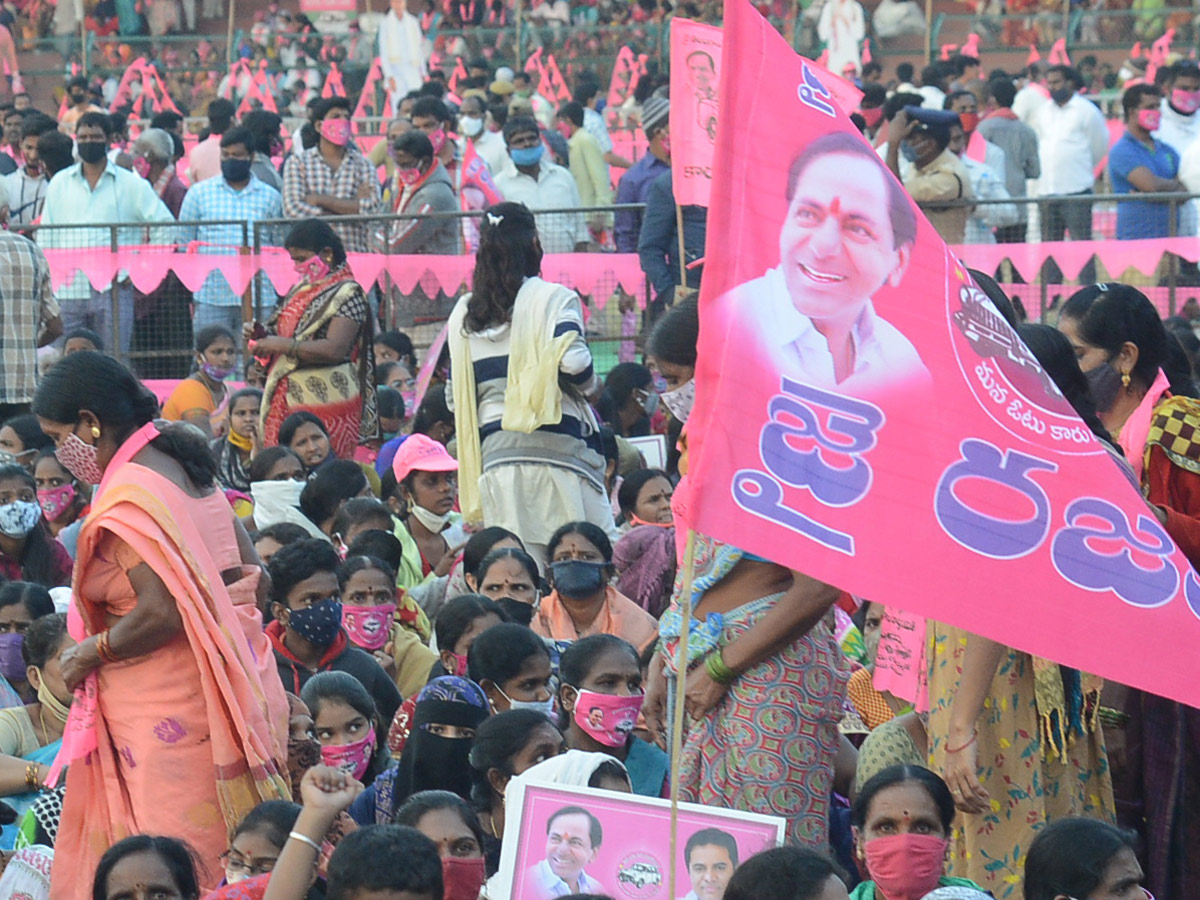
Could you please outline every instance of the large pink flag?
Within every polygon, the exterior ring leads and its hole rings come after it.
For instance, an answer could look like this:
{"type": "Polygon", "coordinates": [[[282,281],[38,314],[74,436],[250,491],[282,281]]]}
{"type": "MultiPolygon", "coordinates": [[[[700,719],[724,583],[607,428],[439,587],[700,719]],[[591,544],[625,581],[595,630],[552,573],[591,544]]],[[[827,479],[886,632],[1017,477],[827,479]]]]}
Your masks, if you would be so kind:
{"type": "Polygon", "coordinates": [[[1199,706],[1200,582],[1121,468],[1091,434],[833,100],[810,65],[744,0],[727,0],[718,138],[703,289],[696,410],[689,421],[692,485],[685,518],[693,528],[863,596],[974,631],[1017,648],[1199,706]]]}
{"type": "Polygon", "coordinates": [[[722,29],[675,16],[671,23],[670,127],[673,188],[677,202],[682,205],[709,206],[718,117],[718,89],[722,55],[722,29]]]}

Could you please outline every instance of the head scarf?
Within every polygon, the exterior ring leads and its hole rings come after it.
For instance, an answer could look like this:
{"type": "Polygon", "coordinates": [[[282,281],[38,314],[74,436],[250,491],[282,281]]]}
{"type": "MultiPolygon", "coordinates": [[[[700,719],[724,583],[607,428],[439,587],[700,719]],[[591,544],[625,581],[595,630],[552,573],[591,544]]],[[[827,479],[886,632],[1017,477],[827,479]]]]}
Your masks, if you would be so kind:
{"type": "Polygon", "coordinates": [[[614,763],[629,775],[623,762],[605,753],[581,751],[572,749],[535,765],[510,780],[506,789],[506,799],[514,785],[549,784],[579,787],[586,787],[598,768],[605,763],[614,763]]]}
{"type": "Polygon", "coordinates": [[[377,822],[383,824],[392,823],[396,809],[413,794],[426,790],[448,790],[469,801],[471,786],[471,769],[468,758],[472,741],[466,739],[441,737],[430,732],[429,725],[442,724],[475,729],[491,714],[486,694],[476,683],[459,676],[442,676],[429,682],[417,697],[411,731],[398,763],[389,775],[376,783],[376,800],[377,822]]]}
{"type": "Polygon", "coordinates": [[[0,897],[27,900],[48,900],[50,889],[50,874],[54,856],[52,848],[40,845],[34,845],[16,851],[0,878],[0,897]]]}
{"type": "MultiPolygon", "coordinates": [[[[290,737],[290,731],[287,746],[287,764],[293,799],[299,802],[300,792],[300,783],[307,770],[322,762],[320,743],[315,737],[290,737]]],[[[286,693],[289,706],[289,718],[302,714],[311,716],[311,712],[303,701],[294,694],[286,693]]]]}
{"type": "Polygon", "coordinates": [[[619,592],[632,600],[657,619],[668,607],[676,572],[675,541],[675,529],[649,525],[635,526],[615,544],[612,560],[618,572],[616,587],[619,592]]]}

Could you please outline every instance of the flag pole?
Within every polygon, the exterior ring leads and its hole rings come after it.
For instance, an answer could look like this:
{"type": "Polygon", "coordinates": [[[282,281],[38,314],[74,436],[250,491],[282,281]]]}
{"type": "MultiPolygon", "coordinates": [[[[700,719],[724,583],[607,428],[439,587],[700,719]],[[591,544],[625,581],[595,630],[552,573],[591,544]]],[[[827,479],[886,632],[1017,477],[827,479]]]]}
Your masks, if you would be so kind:
{"type": "Polygon", "coordinates": [[[933,4],[932,0],[925,0],[925,16],[926,20],[925,39],[925,62],[928,64],[932,59],[932,52],[933,4]]]}
{"type": "MultiPolygon", "coordinates": [[[[229,9],[227,27],[227,66],[231,66],[234,58],[234,45],[233,47],[235,28],[235,9],[237,0],[229,0],[229,9]]],[[[234,87],[235,92],[237,87],[234,87]]]]}
{"type": "Polygon", "coordinates": [[[676,218],[678,241],[679,258],[680,278],[680,287],[687,288],[687,268],[686,249],[684,233],[684,227],[682,206],[676,202],[676,218]]]}
{"type": "Polygon", "coordinates": [[[672,712],[670,766],[670,822],[668,898],[678,897],[676,889],[677,876],[678,814],[683,727],[685,712],[685,692],[688,667],[688,648],[690,624],[692,613],[692,596],[695,555],[695,532],[688,528],[683,559],[683,574],[680,593],[680,613],[681,619],[679,643],[677,649],[674,707],[672,712]]]}

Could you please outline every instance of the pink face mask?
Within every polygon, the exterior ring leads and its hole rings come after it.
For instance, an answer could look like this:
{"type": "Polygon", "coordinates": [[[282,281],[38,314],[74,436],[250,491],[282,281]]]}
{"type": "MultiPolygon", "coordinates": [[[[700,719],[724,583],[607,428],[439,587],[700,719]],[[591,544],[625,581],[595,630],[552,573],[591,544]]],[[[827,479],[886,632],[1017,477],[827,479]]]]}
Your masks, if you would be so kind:
{"type": "Polygon", "coordinates": [[[1161,121],[1161,111],[1158,109],[1143,109],[1138,111],[1137,118],[1137,122],[1141,127],[1150,132],[1154,132],[1159,128],[1161,121]]]}
{"type": "Polygon", "coordinates": [[[625,745],[635,725],[644,701],[644,695],[622,696],[599,693],[578,689],[573,715],[574,721],[583,731],[602,745],[615,748],[625,745]]]}
{"type": "Polygon", "coordinates": [[[428,135],[428,137],[432,144],[435,156],[440,153],[446,142],[446,133],[443,127],[439,127],[438,129],[428,135]]]}
{"type": "Polygon", "coordinates": [[[326,276],[330,271],[329,267],[319,255],[315,255],[308,259],[295,265],[295,269],[302,278],[307,278],[309,282],[315,282],[326,276]]]}
{"type": "Polygon", "coordinates": [[[405,186],[411,186],[421,179],[421,169],[415,168],[397,169],[396,174],[398,181],[405,186]]]}
{"type": "Polygon", "coordinates": [[[391,633],[391,624],[396,608],[394,603],[376,606],[357,606],[343,605],[343,625],[352,643],[370,652],[382,649],[386,645],[391,633]]]}
{"type": "Polygon", "coordinates": [[[878,124],[882,117],[884,111],[882,107],[875,107],[873,108],[863,108],[858,111],[863,118],[868,128],[874,128],[878,124]]]}
{"type": "Polygon", "coordinates": [[[1172,91],[1170,102],[1172,106],[1181,113],[1190,114],[1196,111],[1200,106],[1200,91],[1188,91],[1180,89],[1176,89],[1172,91]]]}
{"type": "Polygon", "coordinates": [[[151,163],[144,157],[135,157],[132,162],[132,169],[139,177],[148,178],[151,170],[151,163]]]}
{"type": "Polygon", "coordinates": [[[103,477],[103,472],[98,463],[96,446],[87,444],[72,431],[56,450],[55,454],[59,462],[79,481],[93,485],[98,485],[103,477]]]}
{"type": "Polygon", "coordinates": [[[61,517],[70,507],[76,497],[77,491],[74,485],[68,483],[55,488],[38,489],[37,494],[38,501],[47,520],[54,521],[61,517]]]}
{"type": "Polygon", "coordinates": [[[338,146],[343,146],[348,143],[351,135],[351,122],[346,119],[335,119],[325,118],[321,124],[321,134],[325,139],[338,146]]]}
{"type": "Polygon", "coordinates": [[[367,770],[374,752],[376,737],[373,729],[363,738],[350,744],[321,747],[322,762],[326,765],[336,768],[360,781],[367,770]]]}
{"type": "Polygon", "coordinates": [[[455,667],[452,669],[446,667],[449,674],[467,677],[468,669],[468,659],[466,655],[458,654],[450,650],[451,664],[455,667]]]}
{"type": "Polygon", "coordinates": [[[888,900],[919,900],[937,887],[944,870],[946,853],[949,845],[948,839],[935,836],[908,833],[874,838],[865,844],[866,864],[871,880],[875,882],[879,893],[888,900]]]}

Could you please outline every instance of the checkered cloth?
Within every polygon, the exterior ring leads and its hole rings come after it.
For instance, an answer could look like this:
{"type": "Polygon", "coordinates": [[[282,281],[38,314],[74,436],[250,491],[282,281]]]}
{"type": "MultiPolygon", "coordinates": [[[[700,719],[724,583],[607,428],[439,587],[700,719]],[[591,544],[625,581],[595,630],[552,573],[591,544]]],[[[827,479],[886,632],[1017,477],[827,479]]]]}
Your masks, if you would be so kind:
{"type": "Polygon", "coordinates": [[[1200,474],[1200,401],[1188,397],[1172,396],[1155,408],[1147,440],[1145,464],[1148,470],[1151,447],[1159,445],[1174,464],[1196,474],[1200,474]]]}
{"type": "Polygon", "coordinates": [[[36,352],[37,340],[47,322],[59,317],[60,311],[52,290],[49,266],[41,249],[29,239],[12,232],[0,230],[0,403],[27,403],[32,400],[36,389],[37,363],[36,352]]]}

